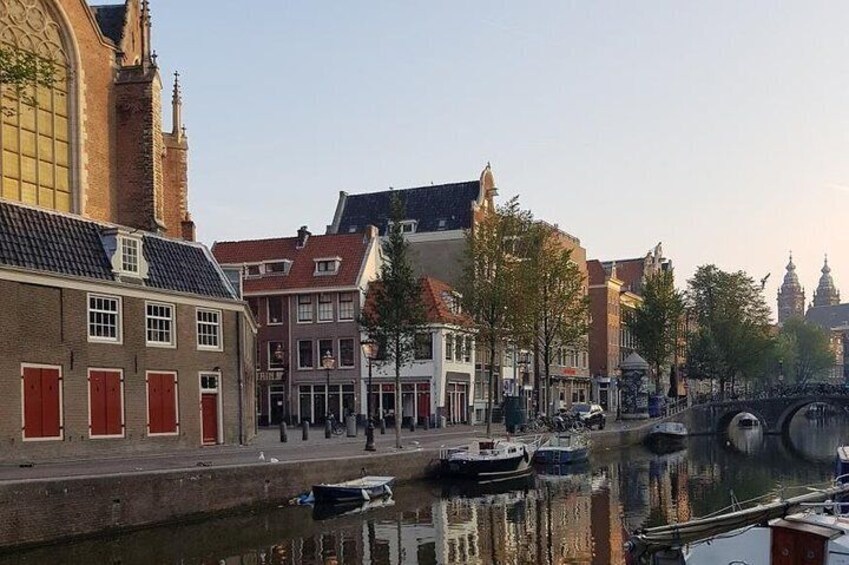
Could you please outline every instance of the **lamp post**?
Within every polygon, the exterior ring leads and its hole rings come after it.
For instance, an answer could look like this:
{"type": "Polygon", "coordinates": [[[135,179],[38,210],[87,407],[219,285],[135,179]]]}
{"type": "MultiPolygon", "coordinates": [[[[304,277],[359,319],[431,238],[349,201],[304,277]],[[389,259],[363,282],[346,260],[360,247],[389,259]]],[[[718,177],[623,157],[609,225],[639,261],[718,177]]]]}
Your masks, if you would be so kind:
{"type": "Polygon", "coordinates": [[[329,350],[327,350],[321,360],[322,366],[325,370],[326,374],[326,395],[325,418],[325,437],[330,439],[331,435],[330,409],[329,405],[330,397],[330,371],[335,367],[335,359],[329,350]]]}
{"type": "Polygon", "coordinates": [[[377,357],[378,345],[374,339],[370,338],[361,342],[362,350],[368,362],[367,406],[366,446],[365,444],[365,451],[375,451],[374,438],[374,425],[373,421],[371,400],[372,396],[372,362],[377,357]]]}

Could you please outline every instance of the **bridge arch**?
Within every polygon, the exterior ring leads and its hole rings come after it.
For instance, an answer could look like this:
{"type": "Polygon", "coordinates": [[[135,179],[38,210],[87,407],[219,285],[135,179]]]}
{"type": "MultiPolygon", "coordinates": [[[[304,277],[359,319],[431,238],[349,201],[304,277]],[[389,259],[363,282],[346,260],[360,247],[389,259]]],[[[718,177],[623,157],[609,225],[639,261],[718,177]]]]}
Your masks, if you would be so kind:
{"type": "Polygon", "coordinates": [[[767,432],[771,423],[760,410],[753,406],[747,405],[732,406],[724,407],[724,410],[717,420],[716,428],[715,432],[720,435],[727,434],[729,427],[736,416],[747,413],[755,416],[758,420],[763,431],[767,432]]]}
{"type": "Polygon", "coordinates": [[[804,408],[815,403],[824,403],[841,410],[843,410],[849,407],[849,398],[841,396],[830,396],[826,397],[809,397],[790,401],[786,408],[782,411],[775,423],[775,430],[783,435],[789,434],[789,427],[792,420],[795,415],[804,408]]]}

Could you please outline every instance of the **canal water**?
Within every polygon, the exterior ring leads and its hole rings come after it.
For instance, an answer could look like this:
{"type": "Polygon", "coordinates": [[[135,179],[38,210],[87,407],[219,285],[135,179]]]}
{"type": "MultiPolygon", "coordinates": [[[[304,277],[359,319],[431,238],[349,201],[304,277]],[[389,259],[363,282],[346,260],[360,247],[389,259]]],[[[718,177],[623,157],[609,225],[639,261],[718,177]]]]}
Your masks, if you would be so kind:
{"type": "Polygon", "coordinates": [[[520,483],[494,488],[472,488],[462,484],[424,483],[397,487],[392,505],[339,516],[317,514],[309,507],[284,507],[267,511],[42,548],[16,554],[0,555],[0,565],[83,564],[243,565],[334,564],[487,564],[622,563],[628,532],[645,526],[688,520],[728,505],[732,495],[741,501],[769,493],[793,494],[798,487],[828,480],[832,476],[835,447],[849,442],[849,422],[840,416],[810,421],[801,414],[792,421],[789,441],[775,436],[764,437],[759,429],[743,430],[732,424],[727,437],[690,437],[686,450],[660,455],[638,447],[594,454],[588,465],[551,475],[539,474],[520,483]]]}

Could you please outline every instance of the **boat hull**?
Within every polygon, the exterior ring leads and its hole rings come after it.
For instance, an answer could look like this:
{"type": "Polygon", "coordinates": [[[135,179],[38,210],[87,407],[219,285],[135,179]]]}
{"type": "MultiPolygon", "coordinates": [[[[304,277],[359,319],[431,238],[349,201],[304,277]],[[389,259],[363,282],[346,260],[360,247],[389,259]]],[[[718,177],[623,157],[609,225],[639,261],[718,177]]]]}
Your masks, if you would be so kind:
{"type": "Polygon", "coordinates": [[[313,485],[312,492],[316,504],[339,504],[357,502],[363,502],[391,495],[390,482],[373,485],[355,485],[331,484],[313,485]]]}
{"type": "Polygon", "coordinates": [[[515,477],[530,473],[532,469],[530,462],[531,458],[525,454],[518,454],[517,456],[494,459],[442,459],[440,463],[442,475],[477,480],[501,480],[515,477]]]}
{"type": "Polygon", "coordinates": [[[551,465],[573,464],[587,461],[589,456],[589,447],[584,447],[568,449],[553,447],[541,447],[536,452],[534,456],[534,461],[542,464],[551,465]]]}

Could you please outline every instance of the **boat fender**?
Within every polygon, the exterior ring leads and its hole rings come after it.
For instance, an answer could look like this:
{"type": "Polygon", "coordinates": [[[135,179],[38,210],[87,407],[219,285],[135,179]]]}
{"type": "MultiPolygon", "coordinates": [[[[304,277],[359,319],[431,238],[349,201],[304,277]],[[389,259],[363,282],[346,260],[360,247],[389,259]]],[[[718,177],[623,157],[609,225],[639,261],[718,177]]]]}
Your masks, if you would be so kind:
{"type": "Polygon", "coordinates": [[[363,500],[365,501],[369,501],[370,499],[369,495],[368,494],[365,489],[361,489],[361,495],[363,500]]]}

